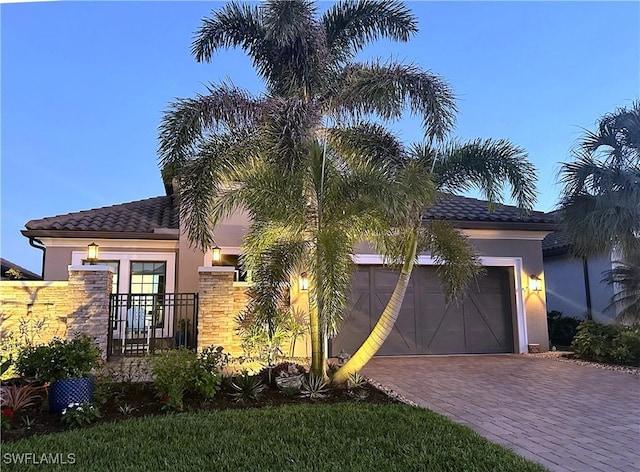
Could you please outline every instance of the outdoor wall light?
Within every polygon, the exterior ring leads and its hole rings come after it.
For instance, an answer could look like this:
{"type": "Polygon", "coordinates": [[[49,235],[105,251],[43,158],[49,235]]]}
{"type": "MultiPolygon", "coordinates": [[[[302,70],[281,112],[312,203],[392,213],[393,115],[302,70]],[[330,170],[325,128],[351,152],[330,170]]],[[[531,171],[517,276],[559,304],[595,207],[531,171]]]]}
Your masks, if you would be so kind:
{"type": "Polygon", "coordinates": [[[306,272],[304,272],[300,274],[300,278],[299,285],[301,291],[307,291],[308,289],[309,284],[309,280],[306,272]]]}
{"type": "Polygon", "coordinates": [[[530,275],[529,280],[529,287],[530,291],[536,292],[540,292],[542,289],[542,280],[536,275],[530,275]]]}
{"type": "Polygon", "coordinates": [[[89,265],[93,265],[98,261],[99,257],[99,247],[96,243],[92,243],[88,245],[87,250],[87,261],[91,264],[89,265]]]}
{"type": "Polygon", "coordinates": [[[215,247],[212,247],[212,265],[219,265],[222,259],[222,254],[221,250],[222,249],[217,246],[213,246],[215,247]]]}

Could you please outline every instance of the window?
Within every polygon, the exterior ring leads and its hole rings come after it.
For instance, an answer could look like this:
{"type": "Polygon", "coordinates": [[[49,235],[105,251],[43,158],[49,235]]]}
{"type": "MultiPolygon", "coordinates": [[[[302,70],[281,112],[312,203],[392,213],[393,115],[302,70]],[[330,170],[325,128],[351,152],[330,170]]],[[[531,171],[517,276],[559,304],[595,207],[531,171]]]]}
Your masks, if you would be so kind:
{"type": "Polygon", "coordinates": [[[166,262],[152,262],[131,262],[130,281],[130,292],[136,294],[154,294],[165,293],[166,273],[166,262]]]}
{"type": "Polygon", "coordinates": [[[235,268],[234,282],[251,282],[251,277],[249,272],[244,271],[239,260],[239,255],[233,255],[229,254],[227,255],[223,254],[222,261],[222,265],[232,266],[236,267],[235,268]]]}
{"type": "MultiPolygon", "coordinates": [[[[119,271],[120,266],[120,262],[116,260],[98,260],[94,265],[105,265],[110,267],[114,269],[114,272],[112,282],[112,294],[118,293],[119,271]]],[[[82,265],[91,265],[89,261],[82,259],[82,265]]]]}
{"type": "Polygon", "coordinates": [[[165,293],[166,283],[166,262],[140,261],[132,261],[130,273],[130,292],[136,295],[132,295],[132,303],[142,308],[143,312],[153,315],[153,325],[158,328],[162,328],[164,324],[164,314],[163,305],[164,297],[156,296],[165,293]]]}

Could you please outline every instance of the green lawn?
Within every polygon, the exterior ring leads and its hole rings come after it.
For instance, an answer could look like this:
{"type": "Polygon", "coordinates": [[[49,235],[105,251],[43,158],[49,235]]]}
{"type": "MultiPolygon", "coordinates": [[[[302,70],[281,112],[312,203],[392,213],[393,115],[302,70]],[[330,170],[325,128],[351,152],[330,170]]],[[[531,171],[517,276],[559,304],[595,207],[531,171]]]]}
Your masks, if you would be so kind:
{"type": "Polygon", "coordinates": [[[229,410],[208,413],[171,415],[129,420],[71,432],[33,437],[19,442],[4,444],[2,450],[2,470],[48,470],[44,465],[8,466],[8,454],[30,452],[38,456],[43,453],[75,453],[75,464],[60,468],[77,471],[198,471],[357,471],[376,472],[387,471],[514,472],[541,471],[545,469],[487,441],[472,431],[428,410],[402,405],[373,405],[336,404],[332,405],[304,405],[259,409],[229,410]]]}

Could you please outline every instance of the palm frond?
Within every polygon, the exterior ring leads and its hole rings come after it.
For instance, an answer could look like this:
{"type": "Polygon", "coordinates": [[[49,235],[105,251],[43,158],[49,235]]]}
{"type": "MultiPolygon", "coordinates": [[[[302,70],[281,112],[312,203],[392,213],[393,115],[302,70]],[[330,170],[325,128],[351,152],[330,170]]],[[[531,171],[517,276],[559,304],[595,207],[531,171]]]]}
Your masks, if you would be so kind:
{"type": "Polygon", "coordinates": [[[394,167],[401,166],[407,158],[404,147],[395,135],[381,125],[368,122],[361,122],[349,127],[332,127],[327,129],[327,136],[332,147],[337,153],[346,158],[351,164],[358,161],[369,160],[375,163],[383,165],[389,163],[394,167]]]}
{"type": "Polygon", "coordinates": [[[433,168],[434,179],[438,189],[447,192],[459,192],[475,188],[481,190],[488,202],[495,203],[503,201],[502,189],[506,183],[511,189],[510,195],[521,209],[531,210],[536,200],[536,169],[527,159],[527,153],[507,140],[477,139],[466,143],[452,141],[440,148],[433,149],[428,146],[414,148],[417,158],[424,161],[433,168]]]}
{"type": "Polygon", "coordinates": [[[323,15],[321,20],[324,27],[328,50],[335,61],[342,61],[352,57],[367,44],[381,38],[387,38],[397,41],[407,42],[411,36],[417,32],[417,19],[410,11],[403,2],[394,0],[390,1],[378,0],[342,0],[329,8],[323,15]]]}
{"type": "Polygon", "coordinates": [[[269,88],[273,93],[285,96],[296,95],[310,97],[316,94],[320,89],[320,84],[326,71],[327,55],[324,32],[315,16],[316,10],[314,3],[306,0],[296,0],[282,1],[275,0],[266,2],[264,6],[264,23],[267,37],[272,44],[273,59],[270,71],[264,75],[267,79],[269,88]]]}
{"type": "Polygon", "coordinates": [[[478,255],[467,239],[462,233],[446,221],[430,221],[427,231],[428,239],[423,243],[435,259],[438,274],[445,297],[447,303],[460,298],[471,280],[484,273],[478,255]]]}
{"type": "Polygon", "coordinates": [[[340,228],[334,228],[327,226],[316,234],[316,244],[314,257],[310,257],[310,267],[314,277],[314,282],[311,287],[311,294],[319,310],[321,324],[323,332],[330,336],[335,335],[343,314],[346,303],[347,292],[350,285],[353,266],[351,255],[353,251],[352,242],[340,228]]]}
{"type": "Polygon", "coordinates": [[[632,164],[634,160],[637,162],[640,155],[640,101],[634,101],[630,108],[619,108],[615,112],[604,115],[599,121],[597,133],[586,130],[579,147],[588,153],[597,153],[603,158],[603,162],[616,166],[632,164]]]}
{"type": "Polygon", "coordinates": [[[199,95],[195,98],[185,99],[179,99],[171,103],[165,112],[159,127],[159,145],[158,150],[161,168],[179,168],[194,152],[208,132],[225,132],[245,128],[252,125],[261,112],[263,105],[263,101],[232,85],[223,83],[219,85],[209,85],[207,95],[199,95]]]}
{"type": "Polygon", "coordinates": [[[421,117],[426,137],[441,139],[451,130],[454,124],[456,111],[455,100],[452,90],[443,78],[415,66],[391,62],[385,64],[378,62],[370,63],[353,63],[346,65],[337,79],[333,101],[335,113],[346,119],[353,116],[360,117],[368,115],[376,115],[386,120],[400,118],[407,109],[413,114],[421,117]]]}
{"type": "Polygon", "coordinates": [[[218,10],[212,12],[211,18],[203,18],[201,26],[196,32],[193,39],[191,51],[198,62],[209,62],[217,50],[225,48],[240,47],[252,58],[255,66],[260,70],[269,67],[269,63],[272,56],[272,46],[266,38],[266,33],[263,25],[262,15],[258,6],[245,3],[238,3],[233,1],[226,4],[218,10]]]}

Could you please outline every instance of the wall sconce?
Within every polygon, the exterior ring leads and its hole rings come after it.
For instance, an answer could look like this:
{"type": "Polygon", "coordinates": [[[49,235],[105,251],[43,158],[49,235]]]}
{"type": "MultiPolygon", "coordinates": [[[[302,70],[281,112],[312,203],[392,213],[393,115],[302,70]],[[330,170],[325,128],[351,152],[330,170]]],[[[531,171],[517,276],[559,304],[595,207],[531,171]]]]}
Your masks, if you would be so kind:
{"type": "Polygon", "coordinates": [[[215,247],[212,247],[212,265],[216,266],[220,264],[222,259],[222,254],[221,250],[222,249],[217,246],[213,246],[215,247]]]}
{"type": "Polygon", "coordinates": [[[89,265],[93,265],[98,261],[99,257],[99,247],[96,243],[92,243],[88,245],[87,250],[87,261],[91,264],[89,265]]]}
{"type": "Polygon", "coordinates": [[[309,284],[309,280],[306,272],[304,272],[300,274],[299,286],[301,291],[307,291],[308,289],[309,284]]]}
{"type": "Polygon", "coordinates": [[[542,289],[542,280],[536,275],[530,275],[529,278],[529,290],[535,292],[540,292],[542,289]]]}

